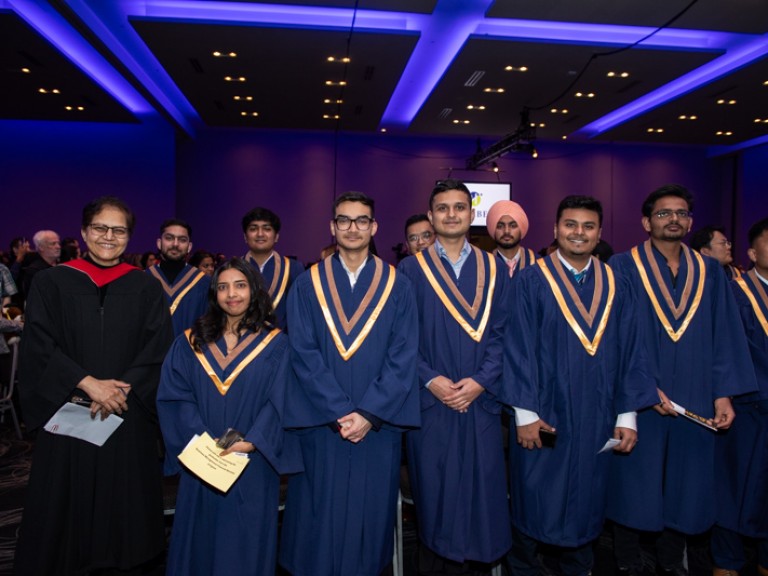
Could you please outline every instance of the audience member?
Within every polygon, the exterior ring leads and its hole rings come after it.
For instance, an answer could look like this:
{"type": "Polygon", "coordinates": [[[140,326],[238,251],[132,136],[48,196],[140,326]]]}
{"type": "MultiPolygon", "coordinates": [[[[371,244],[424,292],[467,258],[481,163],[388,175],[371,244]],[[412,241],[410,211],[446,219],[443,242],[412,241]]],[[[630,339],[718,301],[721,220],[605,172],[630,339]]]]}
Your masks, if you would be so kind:
{"type": "Polygon", "coordinates": [[[189,259],[189,264],[202,272],[207,276],[212,277],[215,271],[214,256],[212,253],[204,250],[196,250],[189,259]]]}
{"type": "Polygon", "coordinates": [[[691,234],[690,241],[690,247],[704,255],[709,256],[715,259],[720,263],[730,280],[741,275],[741,270],[733,265],[732,244],[725,235],[724,228],[715,226],[706,226],[691,234]]]}
{"type": "Polygon", "coordinates": [[[405,227],[405,235],[407,243],[408,254],[413,255],[430,246],[434,243],[435,239],[434,230],[426,214],[416,214],[411,216],[406,220],[405,227]]]}

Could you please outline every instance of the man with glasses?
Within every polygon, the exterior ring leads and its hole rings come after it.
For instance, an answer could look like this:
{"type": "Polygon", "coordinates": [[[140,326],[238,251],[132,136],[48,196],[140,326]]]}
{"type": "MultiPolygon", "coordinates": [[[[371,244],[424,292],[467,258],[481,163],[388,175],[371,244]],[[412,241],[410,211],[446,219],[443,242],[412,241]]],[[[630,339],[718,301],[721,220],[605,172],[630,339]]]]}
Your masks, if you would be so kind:
{"type": "Polygon", "coordinates": [[[716,226],[707,226],[692,233],[690,240],[690,247],[704,255],[714,258],[722,265],[726,274],[729,279],[738,278],[741,274],[741,270],[733,265],[732,244],[725,235],[724,228],[716,226]]]}
{"type": "Polygon", "coordinates": [[[419,425],[419,404],[416,373],[418,342],[417,310],[408,279],[370,252],[371,241],[377,230],[373,200],[364,194],[350,192],[335,199],[330,229],[339,250],[300,275],[288,297],[288,322],[292,352],[291,360],[296,376],[286,395],[284,425],[294,429],[301,448],[305,471],[289,479],[279,562],[294,576],[381,574],[392,559],[396,506],[400,476],[402,432],[419,425]]]}
{"type": "Polygon", "coordinates": [[[287,295],[292,284],[304,269],[298,261],[278,254],[274,248],[279,239],[281,224],[280,218],[273,212],[265,208],[257,207],[247,213],[242,219],[242,226],[244,237],[249,250],[244,259],[252,265],[261,275],[264,287],[271,297],[275,316],[276,325],[282,329],[287,328],[286,311],[287,295]]]}
{"type": "Polygon", "coordinates": [[[434,243],[435,239],[434,230],[426,214],[415,214],[407,219],[405,225],[405,234],[409,255],[413,255],[430,246],[434,243]]]}
{"type": "Polygon", "coordinates": [[[536,259],[535,254],[531,249],[522,248],[521,243],[527,233],[529,224],[526,213],[518,203],[502,199],[491,206],[486,217],[486,226],[489,234],[494,240],[497,246],[493,253],[499,258],[499,264],[503,264],[507,268],[509,277],[513,277],[516,272],[534,263],[536,259]]]}
{"type": "Polygon", "coordinates": [[[688,574],[683,564],[686,535],[699,534],[709,529],[715,520],[715,431],[728,429],[735,418],[730,396],[752,391],[756,386],[746,341],[733,295],[719,262],[704,258],[681,242],[692,226],[693,197],[685,187],[668,184],[651,193],[642,205],[642,226],[650,236],[646,242],[612,258],[611,264],[617,274],[630,282],[636,293],[639,313],[647,341],[649,369],[658,384],[659,404],[638,413],[638,428],[642,438],[631,454],[615,458],[608,489],[609,499],[607,516],[616,522],[614,533],[615,556],[621,574],[639,574],[643,571],[640,550],[640,531],[653,532],[659,574],[688,574]],[[698,422],[679,415],[681,409],[700,418],[698,422]]]}
{"type": "Polygon", "coordinates": [[[156,278],[161,284],[170,308],[175,336],[179,335],[192,326],[196,319],[204,314],[207,308],[210,278],[201,271],[185,262],[192,248],[191,236],[192,232],[191,226],[184,220],[174,218],[164,221],[160,228],[160,237],[157,241],[157,247],[160,253],[160,261],[155,265],[147,268],[147,272],[156,278]]]}
{"type": "Polygon", "coordinates": [[[508,274],[499,268],[494,256],[470,245],[466,238],[474,216],[469,189],[460,181],[449,179],[438,183],[431,193],[429,217],[438,237],[433,245],[400,263],[399,268],[412,282],[419,311],[419,380],[423,428],[409,432],[407,439],[409,473],[417,514],[422,551],[420,573],[444,574],[472,568],[464,565],[469,562],[492,563],[504,556],[511,544],[509,511],[502,439],[500,392],[502,363],[502,336],[506,313],[508,274]]]}

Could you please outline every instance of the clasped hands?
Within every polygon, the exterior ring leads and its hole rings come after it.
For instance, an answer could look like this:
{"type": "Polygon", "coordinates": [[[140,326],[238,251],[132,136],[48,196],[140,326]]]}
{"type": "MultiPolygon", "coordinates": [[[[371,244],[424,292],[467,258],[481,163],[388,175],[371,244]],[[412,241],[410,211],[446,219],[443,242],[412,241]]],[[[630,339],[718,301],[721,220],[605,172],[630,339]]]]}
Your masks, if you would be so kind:
{"type": "Polygon", "coordinates": [[[485,389],[472,378],[463,378],[457,382],[443,376],[435,376],[429,386],[429,391],[441,402],[450,408],[459,412],[464,413],[469,410],[469,406],[485,389]]]}
{"type": "Polygon", "coordinates": [[[127,397],[131,390],[131,385],[125,382],[114,379],[98,379],[91,376],[86,376],[77,386],[78,389],[82,390],[89,396],[92,401],[90,407],[91,417],[95,418],[98,413],[103,421],[111,414],[115,414],[122,415],[124,411],[128,411],[128,406],[127,397]]]}

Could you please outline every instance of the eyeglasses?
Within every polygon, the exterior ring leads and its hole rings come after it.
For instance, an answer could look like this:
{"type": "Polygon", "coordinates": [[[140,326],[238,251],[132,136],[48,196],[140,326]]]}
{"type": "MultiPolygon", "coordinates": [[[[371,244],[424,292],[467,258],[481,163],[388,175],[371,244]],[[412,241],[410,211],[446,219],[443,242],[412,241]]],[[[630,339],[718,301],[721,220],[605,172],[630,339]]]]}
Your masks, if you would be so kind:
{"type": "Polygon", "coordinates": [[[692,215],[692,212],[687,210],[661,210],[654,213],[653,216],[660,220],[670,219],[674,214],[678,219],[683,220],[689,219],[692,215]]]}
{"type": "Polygon", "coordinates": [[[410,243],[417,243],[420,239],[427,242],[431,240],[433,233],[429,231],[426,231],[420,234],[412,234],[407,237],[407,241],[410,243]]]}
{"type": "Polygon", "coordinates": [[[115,226],[113,227],[100,224],[90,224],[89,229],[94,233],[100,236],[105,236],[110,230],[115,238],[124,238],[128,236],[128,228],[121,226],[115,226]]]}
{"type": "Polygon", "coordinates": [[[333,220],[337,229],[341,231],[345,231],[350,229],[353,222],[359,231],[367,231],[374,221],[374,218],[367,216],[360,216],[354,219],[347,216],[338,216],[333,220]]]}
{"type": "Polygon", "coordinates": [[[709,243],[712,244],[716,244],[724,246],[730,248],[732,247],[732,242],[728,240],[723,240],[719,241],[713,241],[709,243]]]}

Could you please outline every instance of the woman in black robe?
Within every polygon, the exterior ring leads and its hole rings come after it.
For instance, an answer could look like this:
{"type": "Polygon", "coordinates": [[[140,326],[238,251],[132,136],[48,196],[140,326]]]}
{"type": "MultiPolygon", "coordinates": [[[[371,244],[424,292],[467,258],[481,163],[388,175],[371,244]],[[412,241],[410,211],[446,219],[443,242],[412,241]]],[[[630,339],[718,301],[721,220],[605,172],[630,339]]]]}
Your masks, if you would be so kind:
{"type": "Polygon", "coordinates": [[[161,365],[172,339],[172,327],[159,282],[139,270],[120,261],[134,227],[134,213],[119,199],[105,196],[84,207],[81,232],[89,255],[39,273],[35,279],[27,299],[26,324],[21,349],[19,390],[28,430],[40,429],[35,444],[34,455],[15,561],[15,573],[39,576],[50,574],[103,574],[115,570],[139,570],[165,550],[161,480],[155,400],[161,365]],[[73,437],[48,433],[42,427],[64,403],[72,401],[90,406],[92,417],[103,418],[115,413],[125,420],[101,447],[73,437]]]}

